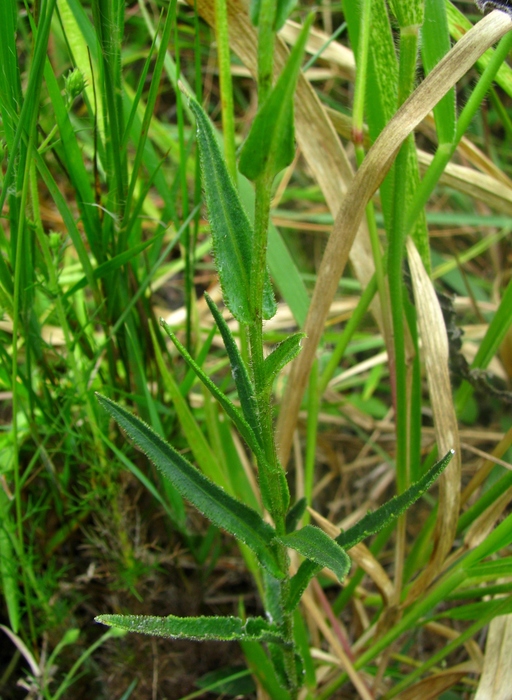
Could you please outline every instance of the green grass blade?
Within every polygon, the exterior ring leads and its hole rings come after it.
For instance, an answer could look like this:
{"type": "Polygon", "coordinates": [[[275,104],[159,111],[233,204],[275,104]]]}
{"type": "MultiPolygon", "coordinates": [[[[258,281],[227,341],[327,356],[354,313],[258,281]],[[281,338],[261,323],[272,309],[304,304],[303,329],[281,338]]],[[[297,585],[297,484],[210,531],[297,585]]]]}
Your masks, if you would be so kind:
{"type": "MultiPolygon", "coordinates": [[[[139,172],[143,159],[145,146],[148,135],[149,129],[160,87],[160,79],[162,74],[166,52],[169,44],[172,26],[175,19],[176,9],[176,0],[173,0],[169,6],[165,22],[163,27],[161,40],[153,72],[143,120],[141,137],[136,145],[136,151],[132,167],[132,172],[128,190],[126,206],[126,212],[130,211],[132,198],[139,174],[139,172]]],[[[134,107],[138,101],[134,100],[134,107]]]]}
{"type": "MultiPolygon", "coordinates": [[[[425,17],[422,29],[422,42],[421,49],[425,73],[428,74],[450,49],[451,44],[444,0],[428,0],[425,4],[425,17]]],[[[455,104],[455,88],[451,88],[434,108],[434,114],[437,136],[439,145],[451,144],[455,136],[456,121],[455,104]]]]}
{"type": "Polygon", "coordinates": [[[164,386],[170,394],[173,405],[177,413],[183,432],[192,451],[195,460],[203,473],[218,485],[222,486],[231,495],[235,495],[230,482],[223,470],[219,461],[216,457],[199,426],[172,375],[165,364],[160,347],[157,340],[152,326],[150,326],[154,349],[158,367],[164,386]]]}
{"type": "Polygon", "coordinates": [[[2,591],[9,619],[10,626],[13,632],[17,634],[19,630],[19,624],[21,616],[20,611],[20,597],[18,571],[18,561],[11,543],[12,538],[16,538],[16,527],[15,523],[12,519],[9,511],[10,505],[8,498],[3,489],[0,489],[0,572],[2,591]]]}

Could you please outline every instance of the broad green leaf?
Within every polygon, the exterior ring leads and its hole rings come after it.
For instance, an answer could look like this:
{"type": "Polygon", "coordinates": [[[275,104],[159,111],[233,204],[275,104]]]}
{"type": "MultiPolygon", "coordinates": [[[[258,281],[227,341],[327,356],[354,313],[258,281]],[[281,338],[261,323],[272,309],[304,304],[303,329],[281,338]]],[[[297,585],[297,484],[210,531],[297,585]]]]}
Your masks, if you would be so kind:
{"type": "Polygon", "coordinates": [[[279,541],[286,546],[297,551],[303,556],[312,561],[319,566],[331,569],[336,575],[341,582],[344,579],[350,569],[351,564],[350,559],[344,550],[322,530],[317,527],[311,525],[307,525],[299,530],[278,538],[279,541]]]}
{"type": "Polygon", "coordinates": [[[287,534],[291,533],[296,529],[297,525],[305,511],[307,506],[307,499],[303,497],[298,500],[295,503],[290,509],[287,514],[285,524],[287,534]]]}
{"type": "Polygon", "coordinates": [[[266,357],[264,363],[265,379],[267,386],[271,385],[274,379],[282,369],[298,355],[301,349],[301,340],[307,336],[303,333],[297,333],[290,336],[276,346],[272,353],[266,357]]]}
{"type": "Polygon", "coordinates": [[[285,574],[280,570],[270,546],[275,536],[275,530],[263,520],[258,513],[229,495],[206,477],[158,435],[145,423],[111,400],[97,394],[98,400],[129,436],[170,481],[181,495],[188,500],[213,523],[230,533],[254,551],[261,563],[265,567],[277,578],[282,579],[285,574]]]}
{"type": "Polygon", "coordinates": [[[308,33],[314,17],[310,15],[305,23],[283,71],[267,99],[258,111],[241,152],[239,163],[239,171],[250,180],[254,181],[264,175],[272,178],[292,162],[295,154],[294,123],[294,95],[308,33]]]}
{"type": "Polygon", "coordinates": [[[209,295],[205,293],[205,298],[223,339],[224,343],[230,362],[232,374],[236,385],[239,398],[242,409],[243,415],[262,445],[261,429],[257,411],[257,406],[254,388],[245,364],[239,351],[234,338],[228,326],[223,317],[209,295]]]}
{"type": "MultiPolygon", "coordinates": [[[[451,451],[438,462],[421,478],[402,494],[393,498],[375,511],[362,518],[356,525],[339,535],[335,541],[343,550],[348,550],[366,537],[383,529],[401,514],[425,493],[446,467],[455,452],[451,451]]],[[[288,610],[293,610],[299,602],[303,592],[307,587],[311,578],[319,572],[320,567],[312,561],[305,560],[291,580],[289,597],[286,606],[288,610]]]]}
{"type": "Polygon", "coordinates": [[[270,623],[263,618],[248,618],[245,623],[239,618],[228,616],[179,617],[171,615],[164,617],[137,615],[106,614],[98,616],[94,619],[100,623],[128,631],[167,638],[180,639],[191,639],[201,641],[209,640],[226,641],[241,640],[250,641],[281,642],[282,638],[277,626],[270,623]]]}
{"type": "MultiPolygon", "coordinates": [[[[250,282],[253,230],[222,156],[210,120],[200,105],[193,97],[189,97],[190,106],[196,118],[197,136],[205,192],[217,266],[225,303],[238,321],[247,324],[252,324],[255,320],[252,316],[250,300],[250,282]]],[[[267,272],[264,294],[264,318],[269,319],[276,313],[276,306],[267,272]]]]}

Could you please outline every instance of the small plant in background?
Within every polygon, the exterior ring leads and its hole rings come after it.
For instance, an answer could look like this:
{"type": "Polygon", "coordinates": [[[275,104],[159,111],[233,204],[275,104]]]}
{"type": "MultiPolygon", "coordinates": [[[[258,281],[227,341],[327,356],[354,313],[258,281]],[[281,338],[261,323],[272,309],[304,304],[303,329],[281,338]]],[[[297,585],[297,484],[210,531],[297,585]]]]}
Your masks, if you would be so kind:
{"type": "Polygon", "coordinates": [[[250,223],[218,145],[208,117],[194,97],[188,100],[195,117],[205,193],[214,245],[216,263],[226,306],[248,332],[250,362],[244,361],[233,336],[217,307],[206,294],[207,303],[226,347],[241,409],[220,392],[165,323],[161,324],[186,362],[223,408],[242,435],[257,464],[261,501],[273,524],[268,524],[258,512],[230,495],[205,476],[143,422],[112,401],[98,395],[101,404],[184,497],[217,526],[223,528],[254,553],[262,574],[266,618],[202,617],[99,615],[96,621],[126,630],[164,637],[266,643],[280,685],[294,698],[304,682],[304,662],[294,632],[294,613],[309,582],[323,567],[331,569],[341,583],[351,567],[347,551],[365,538],[384,529],[422,495],[450,462],[451,452],[406,491],[361,520],[334,540],[316,526],[298,527],[307,505],[304,498],[291,505],[285,471],[278,460],[272,418],[272,387],[277,374],[298,355],[304,334],[296,333],[279,344],[267,358],[263,352],[263,320],[273,317],[276,309],[266,265],[267,236],[272,188],[275,176],[292,162],[295,153],[293,100],[304,48],[312,20],[309,16],[278,80],[272,88],[274,34],[286,18],[276,18],[276,4],[263,2],[256,13],[259,29],[259,84],[260,106],[240,155],[240,172],[256,184],[254,227],[250,223]],[[291,577],[288,548],[297,551],[305,560],[291,577]]]}

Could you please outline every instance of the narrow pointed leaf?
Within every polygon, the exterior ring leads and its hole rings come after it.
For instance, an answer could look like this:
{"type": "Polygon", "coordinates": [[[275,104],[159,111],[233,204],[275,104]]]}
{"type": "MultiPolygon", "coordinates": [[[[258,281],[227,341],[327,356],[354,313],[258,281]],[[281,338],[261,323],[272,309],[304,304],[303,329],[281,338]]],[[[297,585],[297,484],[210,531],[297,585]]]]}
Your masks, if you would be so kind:
{"type": "Polygon", "coordinates": [[[311,525],[307,525],[299,530],[278,538],[282,544],[299,552],[299,553],[319,566],[328,568],[334,572],[340,581],[344,579],[350,569],[351,564],[350,559],[344,550],[320,528],[311,525]]]}
{"type": "Polygon", "coordinates": [[[396,496],[373,512],[370,512],[354,525],[335,539],[338,544],[347,550],[367,537],[380,531],[401,515],[426,492],[448,465],[455,451],[451,450],[427,472],[402,494],[396,496]]]}
{"type": "Polygon", "coordinates": [[[293,107],[295,90],[308,33],[313,19],[311,14],[304,25],[298,39],[280,76],[269,96],[256,115],[240,156],[239,171],[253,182],[264,174],[273,177],[292,162],[295,154],[294,125],[294,111],[293,107]]]}
{"type": "MultiPolygon", "coordinates": [[[[263,450],[252,428],[241,413],[234,405],[217,387],[197,364],[166,323],[161,319],[161,325],[169,336],[184,359],[197,376],[221,405],[227,414],[233,421],[245,441],[256,457],[257,461],[260,466],[259,481],[263,504],[267,510],[271,511],[272,506],[271,491],[267,479],[272,471],[266,460],[263,450]],[[261,470],[261,465],[265,465],[267,467],[261,470]]],[[[275,478],[282,478],[282,474],[277,473],[275,478]]],[[[287,503],[283,506],[287,509],[287,503]]],[[[284,477],[283,481],[287,483],[284,477]]]]}
{"type": "Polygon", "coordinates": [[[290,336],[276,346],[272,353],[266,358],[264,362],[265,380],[268,386],[271,384],[280,371],[300,353],[302,339],[307,336],[303,333],[297,333],[290,336]]]}
{"type": "MultiPolygon", "coordinates": [[[[421,478],[402,494],[393,498],[375,511],[367,515],[346,532],[342,532],[335,540],[337,544],[345,550],[349,549],[369,535],[377,533],[388,525],[400,515],[426,492],[446,467],[454,454],[453,449],[438,462],[421,478]]],[[[320,568],[314,561],[307,560],[302,563],[297,572],[292,578],[290,584],[290,592],[286,606],[287,610],[292,610],[297,606],[304,591],[313,577],[319,572],[320,568]]]]}
{"type": "Polygon", "coordinates": [[[260,443],[262,443],[260,427],[257,411],[257,406],[254,388],[245,364],[239,351],[234,338],[227,324],[216,306],[209,296],[205,293],[205,298],[223,339],[224,343],[230,362],[232,374],[236,385],[238,394],[244,417],[253,430],[260,443]]]}
{"type": "Polygon", "coordinates": [[[100,623],[128,631],[167,638],[180,639],[190,639],[198,641],[214,640],[221,641],[228,641],[239,640],[250,641],[281,642],[281,636],[276,625],[270,623],[263,618],[248,618],[245,623],[240,618],[219,616],[179,617],[171,615],[164,617],[137,615],[106,614],[98,616],[94,619],[100,623]]]}
{"type": "Polygon", "coordinates": [[[100,403],[138,446],[172,483],[181,495],[188,500],[213,523],[230,533],[254,551],[261,563],[277,578],[283,578],[284,574],[279,568],[270,546],[275,534],[273,528],[264,521],[257,512],[230,496],[205,476],[141,420],[111,400],[97,394],[100,403]]]}
{"type": "Polygon", "coordinates": [[[298,499],[290,509],[287,514],[285,524],[287,534],[294,532],[296,528],[298,523],[302,517],[305,511],[307,506],[307,499],[303,497],[298,499]]]}
{"type": "Polygon", "coordinates": [[[206,374],[197,364],[185,348],[180,342],[167,323],[161,318],[160,324],[174,344],[181,355],[186,362],[200,380],[208,389],[214,398],[219,402],[226,413],[232,420],[249,447],[257,456],[259,451],[259,443],[252,429],[236,406],[224,395],[206,374]]]}
{"type": "MultiPolygon", "coordinates": [[[[190,106],[196,118],[197,135],[205,192],[217,266],[225,303],[238,321],[245,324],[252,324],[255,320],[252,316],[250,301],[250,282],[249,278],[251,265],[253,230],[222,156],[210,120],[200,105],[193,97],[189,97],[190,106]]],[[[268,319],[275,314],[276,308],[269,278],[267,274],[264,293],[264,317],[268,319]]]]}

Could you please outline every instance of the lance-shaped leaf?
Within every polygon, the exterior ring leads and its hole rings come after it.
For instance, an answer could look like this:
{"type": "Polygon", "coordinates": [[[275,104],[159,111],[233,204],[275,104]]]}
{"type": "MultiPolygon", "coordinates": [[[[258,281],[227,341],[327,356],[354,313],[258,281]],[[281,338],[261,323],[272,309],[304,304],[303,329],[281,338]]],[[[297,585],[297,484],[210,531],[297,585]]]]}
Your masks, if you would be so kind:
{"type": "Polygon", "coordinates": [[[205,298],[223,339],[224,343],[230,362],[233,378],[235,382],[244,417],[251,427],[258,440],[262,444],[261,430],[257,410],[257,406],[254,388],[245,364],[239,351],[234,338],[228,326],[223,317],[209,295],[205,293],[205,298]]]}
{"type": "Polygon", "coordinates": [[[265,102],[258,111],[241,152],[239,163],[239,171],[253,182],[263,175],[273,177],[292,162],[295,154],[294,123],[294,112],[293,107],[295,90],[308,33],[313,19],[311,14],[304,25],[298,39],[280,76],[265,102]]]}
{"type": "MultiPolygon", "coordinates": [[[[252,315],[250,300],[250,276],[253,238],[254,233],[247,215],[220,151],[210,120],[198,102],[192,97],[188,95],[191,108],[196,118],[197,136],[205,192],[217,266],[225,303],[238,321],[245,324],[252,324],[255,320],[252,315]]],[[[265,279],[263,307],[264,318],[271,319],[277,310],[268,272],[265,279]]]]}
{"type": "MultiPolygon", "coordinates": [[[[438,462],[416,482],[401,495],[396,496],[373,512],[368,514],[346,532],[342,532],[334,541],[345,550],[348,550],[366,537],[375,534],[384,528],[403,513],[426,492],[446,467],[455,452],[452,450],[438,462]]],[[[302,563],[297,572],[291,579],[289,597],[285,607],[290,611],[297,606],[303,593],[312,577],[319,573],[320,567],[313,561],[307,560],[302,563]]]]}
{"type": "MultiPolygon", "coordinates": [[[[233,421],[240,433],[255,456],[260,466],[259,481],[263,503],[266,509],[272,511],[271,491],[268,485],[268,479],[271,475],[272,471],[266,460],[263,450],[252,428],[238,409],[218,388],[197,364],[166,323],[161,319],[160,323],[186,362],[221,405],[227,414],[233,421]]],[[[278,473],[274,475],[286,484],[283,471],[282,475],[278,473]]],[[[285,490],[284,494],[289,497],[289,492],[285,490]]],[[[287,509],[287,502],[282,507],[287,509]]]]}
{"type": "Polygon", "coordinates": [[[299,553],[319,566],[328,568],[334,572],[340,581],[344,579],[350,568],[351,564],[350,559],[344,550],[322,530],[317,527],[311,525],[307,525],[301,529],[277,538],[284,545],[299,552],[299,553]]]}
{"type": "Polygon", "coordinates": [[[288,534],[296,530],[296,528],[305,511],[307,506],[307,502],[306,498],[302,497],[295,502],[286,515],[285,526],[287,535],[288,534]]]}
{"type": "Polygon", "coordinates": [[[116,627],[127,631],[140,633],[148,635],[176,639],[190,639],[200,641],[212,640],[223,641],[241,640],[280,643],[282,638],[278,627],[262,618],[248,618],[245,623],[242,619],[230,616],[223,616],[179,617],[171,615],[165,617],[134,615],[105,614],[96,617],[95,621],[112,627],[116,627]]]}
{"type": "Polygon", "coordinates": [[[254,551],[260,562],[266,568],[277,578],[284,578],[285,573],[280,570],[273,552],[270,547],[275,535],[274,529],[264,521],[256,511],[229,495],[205,476],[141,420],[111,400],[97,394],[100,403],[139,447],[173,484],[180,494],[189,501],[214,524],[230,533],[254,551]]]}
{"type": "Polygon", "coordinates": [[[290,336],[276,346],[272,353],[266,357],[264,361],[265,381],[267,385],[271,385],[274,379],[284,367],[298,355],[301,349],[301,340],[307,336],[303,333],[297,333],[290,336]]]}

